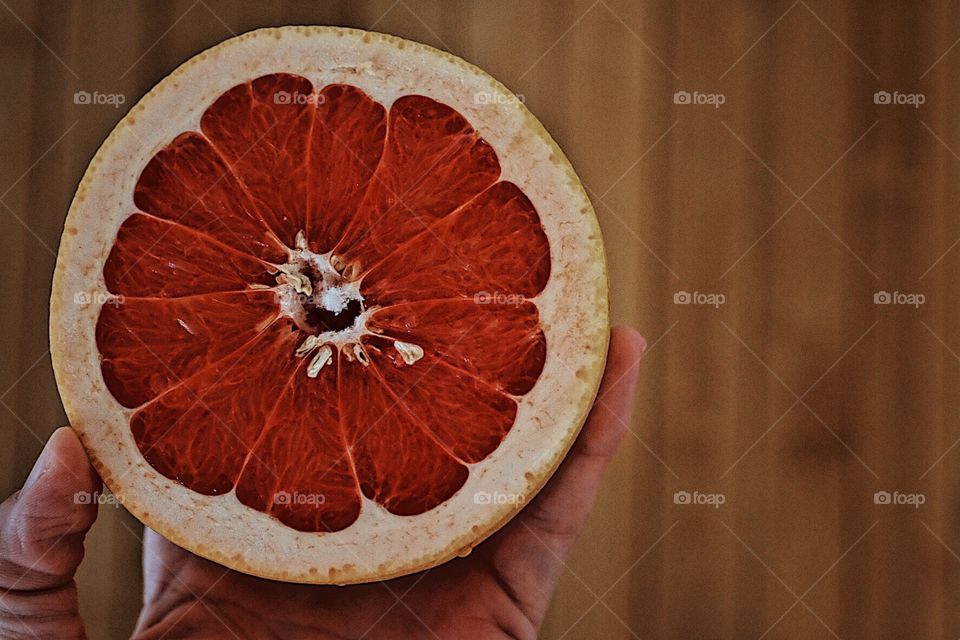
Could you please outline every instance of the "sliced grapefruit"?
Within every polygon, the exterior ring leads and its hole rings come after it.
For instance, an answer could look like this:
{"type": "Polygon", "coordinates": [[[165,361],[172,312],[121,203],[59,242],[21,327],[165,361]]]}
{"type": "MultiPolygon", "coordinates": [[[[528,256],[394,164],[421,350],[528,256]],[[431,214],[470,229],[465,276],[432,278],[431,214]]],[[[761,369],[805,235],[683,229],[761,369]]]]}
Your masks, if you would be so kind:
{"type": "Polygon", "coordinates": [[[606,355],[608,328],[606,277],[602,242],[593,209],[568,161],[537,120],[506,88],[478,69],[444,52],[390,36],[340,28],[295,27],[259,30],[227,41],[185,63],[144,97],[117,126],[93,159],[76,193],[62,237],[51,301],[52,358],[66,411],[107,487],[145,524],[193,552],[244,572],[290,581],[336,584],[376,580],[421,570],[466,552],[512,517],[551,476],[575,438],[594,399],[606,355]]]}

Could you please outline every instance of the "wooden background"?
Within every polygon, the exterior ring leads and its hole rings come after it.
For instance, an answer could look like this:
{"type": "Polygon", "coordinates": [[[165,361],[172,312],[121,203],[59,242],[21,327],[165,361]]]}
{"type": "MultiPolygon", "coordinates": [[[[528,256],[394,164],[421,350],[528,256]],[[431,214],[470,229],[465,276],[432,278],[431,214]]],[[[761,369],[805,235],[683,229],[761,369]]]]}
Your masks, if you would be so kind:
{"type": "MultiPolygon", "coordinates": [[[[633,429],[606,478],[597,509],[564,574],[543,638],[955,638],[960,634],[958,484],[960,477],[960,324],[955,317],[960,277],[959,155],[960,7],[938,2],[754,2],[586,0],[307,2],[38,2],[2,0],[0,10],[0,84],[2,91],[0,197],[0,493],[19,487],[48,434],[64,420],[51,371],[47,340],[47,299],[59,234],[72,193],[91,155],[125,109],[73,104],[74,91],[121,92],[129,105],[178,64],[230,35],[268,24],[335,24],[377,29],[445,48],[483,67],[519,93],[566,150],[594,198],[609,249],[614,320],[638,326],[649,339],[633,429]],[[876,491],[924,495],[922,507],[874,504],[876,491]],[[724,295],[721,307],[673,304],[679,291],[724,295]],[[922,306],[873,304],[878,291],[923,294],[922,306]],[[676,91],[723,94],[723,105],[674,104],[676,91]],[[924,95],[921,106],[874,104],[876,91],[924,95]],[[721,507],[674,503],[677,491],[724,495],[721,507]]],[[[121,510],[103,507],[80,575],[82,602],[92,639],[126,638],[139,605],[139,524],[121,510]]]]}

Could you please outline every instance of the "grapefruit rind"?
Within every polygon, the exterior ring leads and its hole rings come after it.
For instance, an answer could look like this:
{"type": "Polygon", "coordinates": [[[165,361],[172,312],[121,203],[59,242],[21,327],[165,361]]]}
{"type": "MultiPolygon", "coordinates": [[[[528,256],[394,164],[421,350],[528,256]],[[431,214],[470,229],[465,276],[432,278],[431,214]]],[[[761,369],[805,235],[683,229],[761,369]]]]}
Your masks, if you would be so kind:
{"type": "Polygon", "coordinates": [[[544,486],[574,442],[594,400],[605,363],[609,333],[606,268],[601,233],[591,204],[572,166],[542,125],[507,88],[478,68],[446,52],[389,35],[344,28],[310,26],[260,29],[228,40],[188,60],[143,97],[112,131],[88,166],[70,208],[60,246],[51,299],[51,350],[54,370],[67,414],[106,486],[143,523],[185,549],[244,573],[291,582],[343,584],[381,580],[422,570],[464,554],[511,519],[544,486]],[[552,276],[536,299],[547,344],[546,365],[535,387],[520,399],[515,424],[499,447],[484,460],[470,466],[470,477],[458,493],[435,509],[416,516],[395,516],[365,498],[360,519],[343,531],[321,534],[300,532],[242,504],[231,495],[203,496],[161,475],[147,463],[134,442],[129,423],[130,413],[106,390],[94,333],[101,305],[109,298],[101,270],[121,224],[136,208],[131,197],[140,171],[152,156],[183,131],[198,130],[202,111],[227,89],[258,76],[280,72],[298,73],[320,86],[332,83],[353,84],[387,107],[399,96],[425,94],[458,110],[498,153],[502,168],[501,179],[515,182],[535,205],[551,247],[552,276]],[[478,504],[478,494],[513,496],[502,504],[478,504]]]}

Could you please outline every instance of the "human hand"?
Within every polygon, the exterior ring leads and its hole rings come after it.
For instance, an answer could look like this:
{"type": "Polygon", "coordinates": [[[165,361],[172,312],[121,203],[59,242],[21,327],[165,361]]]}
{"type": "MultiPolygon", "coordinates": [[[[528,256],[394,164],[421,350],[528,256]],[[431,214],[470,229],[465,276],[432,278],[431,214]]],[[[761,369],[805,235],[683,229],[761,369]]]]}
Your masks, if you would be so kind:
{"type": "Polygon", "coordinates": [[[101,481],[92,468],[76,435],[69,427],[62,427],[53,433],[21,490],[0,504],[0,636],[6,640],[17,640],[22,638],[68,640],[86,637],[78,608],[78,598],[74,575],[84,555],[84,536],[97,518],[96,500],[81,502],[74,497],[81,491],[91,496],[101,488],[101,481]]]}
{"type": "MultiPolygon", "coordinates": [[[[479,640],[536,637],[566,557],[589,515],[602,474],[627,429],[638,372],[638,362],[646,344],[633,329],[614,328],[608,362],[596,404],[572,450],[544,490],[506,526],[466,556],[424,572],[384,582],[342,587],[303,585],[275,582],[235,572],[189,553],[147,529],[144,541],[144,606],[133,638],[140,640],[219,638],[467,638],[479,640]]],[[[61,429],[53,434],[23,490],[0,506],[0,627],[3,638],[84,638],[73,577],[83,553],[83,536],[96,518],[96,504],[76,505],[72,495],[79,491],[92,492],[100,486],[73,431],[61,429]]]]}

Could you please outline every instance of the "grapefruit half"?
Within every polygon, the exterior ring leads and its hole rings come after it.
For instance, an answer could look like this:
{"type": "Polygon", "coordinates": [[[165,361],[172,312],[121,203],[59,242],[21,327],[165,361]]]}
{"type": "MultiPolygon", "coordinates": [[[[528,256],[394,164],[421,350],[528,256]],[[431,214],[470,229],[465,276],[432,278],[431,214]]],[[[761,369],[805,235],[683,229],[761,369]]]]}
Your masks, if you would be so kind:
{"type": "Polygon", "coordinates": [[[595,213],[572,167],[540,123],[511,92],[481,70],[449,54],[392,36],[341,28],[288,27],[258,30],[226,41],[186,62],[138,102],[103,143],[82,178],[64,227],[51,298],[51,344],[54,369],[67,414],[109,490],[142,522],[188,550],[243,572],[286,581],[339,584],[379,580],[424,569],[466,552],[512,517],[550,477],[575,439],[595,397],[606,356],[609,327],[604,252],[595,213]]]}

